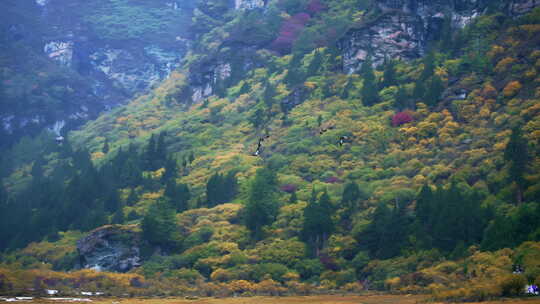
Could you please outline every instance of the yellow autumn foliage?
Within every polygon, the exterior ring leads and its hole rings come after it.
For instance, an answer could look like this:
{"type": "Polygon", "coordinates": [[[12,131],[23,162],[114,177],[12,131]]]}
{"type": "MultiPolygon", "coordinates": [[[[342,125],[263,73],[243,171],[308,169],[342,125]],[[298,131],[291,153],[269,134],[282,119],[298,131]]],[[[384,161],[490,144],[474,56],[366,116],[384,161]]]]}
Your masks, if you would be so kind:
{"type": "Polygon", "coordinates": [[[507,97],[512,97],[516,95],[522,87],[521,83],[518,81],[512,81],[506,85],[503,91],[504,96],[507,97]]]}

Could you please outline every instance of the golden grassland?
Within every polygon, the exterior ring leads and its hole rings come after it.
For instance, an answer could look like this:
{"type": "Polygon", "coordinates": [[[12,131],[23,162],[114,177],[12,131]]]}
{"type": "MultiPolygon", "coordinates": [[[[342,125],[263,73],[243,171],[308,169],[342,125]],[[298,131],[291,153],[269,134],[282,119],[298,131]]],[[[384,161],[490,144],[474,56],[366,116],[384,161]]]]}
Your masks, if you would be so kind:
{"type": "MultiPolygon", "coordinates": [[[[426,296],[418,295],[372,295],[354,296],[332,295],[321,295],[319,296],[304,296],[282,297],[246,297],[224,298],[203,298],[191,300],[180,298],[131,298],[127,299],[111,298],[96,299],[91,303],[100,304],[109,304],[113,303],[126,304],[228,304],[305,304],[368,304],[412,304],[430,302],[426,296]]],[[[496,301],[478,302],[484,304],[540,304],[540,297],[522,298],[502,299],[496,301]]],[[[56,301],[55,302],[42,300],[42,302],[37,301],[32,303],[63,303],[56,301]]],[[[435,304],[444,303],[442,302],[436,302],[435,304]]]]}

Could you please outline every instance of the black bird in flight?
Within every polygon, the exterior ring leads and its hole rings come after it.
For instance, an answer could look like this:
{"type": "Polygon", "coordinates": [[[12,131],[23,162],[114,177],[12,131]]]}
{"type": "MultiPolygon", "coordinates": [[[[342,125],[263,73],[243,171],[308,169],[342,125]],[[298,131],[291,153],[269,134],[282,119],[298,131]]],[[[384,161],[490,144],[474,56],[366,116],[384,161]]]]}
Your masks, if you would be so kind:
{"type": "Polygon", "coordinates": [[[325,129],[321,129],[319,133],[321,135],[328,131],[334,129],[335,127],[333,126],[331,126],[325,129]]]}
{"type": "Polygon", "coordinates": [[[338,142],[340,146],[343,146],[344,143],[348,142],[349,138],[348,136],[342,136],[340,137],[338,142]]]}
{"type": "Polygon", "coordinates": [[[260,156],[262,146],[262,142],[264,142],[264,140],[269,138],[271,136],[269,135],[265,135],[259,139],[258,144],[256,151],[251,155],[254,156],[260,156]]]}

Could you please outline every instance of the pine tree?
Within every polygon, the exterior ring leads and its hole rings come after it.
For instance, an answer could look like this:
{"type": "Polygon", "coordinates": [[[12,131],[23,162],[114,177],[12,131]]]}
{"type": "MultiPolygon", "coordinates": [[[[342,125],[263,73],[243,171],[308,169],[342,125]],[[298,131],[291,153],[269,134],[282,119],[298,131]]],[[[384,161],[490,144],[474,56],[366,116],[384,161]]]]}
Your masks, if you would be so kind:
{"type": "Polygon", "coordinates": [[[165,249],[175,249],[178,245],[179,239],[178,226],[176,220],[174,209],[167,200],[158,200],[157,202],[151,205],[142,221],[141,226],[143,234],[143,238],[151,244],[160,246],[165,249]]]}
{"type": "Polygon", "coordinates": [[[449,52],[453,49],[452,24],[452,18],[447,16],[445,18],[441,32],[439,43],[439,48],[444,52],[449,52]]]}
{"type": "Polygon", "coordinates": [[[361,71],[361,75],[363,78],[363,86],[361,90],[362,101],[365,106],[371,106],[375,104],[379,101],[379,97],[377,88],[376,84],[376,80],[372,65],[371,59],[369,56],[362,65],[361,71]]]}
{"type": "Polygon", "coordinates": [[[434,197],[431,188],[428,184],[424,184],[416,199],[416,203],[415,207],[416,217],[422,226],[427,230],[431,229],[430,225],[431,221],[430,220],[435,214],[438,210],[433,210],[433,201],[434,197]]]}
{"type": "Polygon", "coordinates": [[[154,165],[157,154],[156,151],[156,141],[155,134],[152,134],[147,144],[145,152],[144,159],[145,169],[153,171],[155,169],[154,165]]]}
{"type": "Polygon", "coordinates": [[[423,64],[424,66],[421,74],[419,80],[421,81],[425,81],[432,77],[434,75],[435,69],[435,57],[434,52],[430,52],[424,57],[423,64]]]}
{"type": "Polygon", "coordinates": [[[223,184],[223,178],[220,173],[216,173],[211,176],[207,182],[206,189],[207,207],[213,207],[221,203],[224,193],[223,184]]]}
{"type": "Polygon", "coordinates": [[[263,100],[265,104],[268,108],[271,108],[275,101],[274,99],[275,93],[275,88],[269,83],[268,82],[263,93],[263,100]]]}
{"type": "Polygon", "coordinates": [[[252,237],[256,240],[262,239],[263,235],[262,227],[271,224],[277,215],[278,211],[278,204],[276,192],[277,180],[276,173],[267,168],[261,168],[256,171],[256,174],[249,190],[248,200],[245,207],[245,222],[246,226],[251,232],[252,237]]]}
{"type": "Polygon", "coordinates": [[[249,93],[249,92],[251,88],[250,85],[246,82],[248,81],[244,81],[238,93],[240,95],[249,93]]]}
{"type": "Polygon", "coordinates": [[[332,217],[334,209],[326,190],[321,196],[317,202],[316,197],[316,193],[313,191],[311,200],[304,210],[303,214],[304,216],[304,221],[301,235],[305,241],[314,249],[315,255],[319,256],[319,251],[325,247],[326,242],[331,234],[334,230],[334,224],[332,220],[332,217]]]}
{"type": "Polygon", "coordinates": [[[304,74],[302,70],[302,56],[300,55],[294,54],[289,64],[288,71],[284,79],[284,82],[288,84],[289,87],[294,87],[299,84],[303,82],[305,78],[304,74]]]}
{"type": "Polygon", "coordinates": [[[399,86],[398,91],[397,91],[395,96],[394,107],[401,111],[407,108],[408,106],[408,96],[406,90],[403,86],[399,86]]]}
{"type": "Polygon", "coordinates": [[[514,183],[515,187],[515,203],[518,204],[522,203],[523,199],[523,192],[525,188],[526,182],[524,177],[527,170],[528,156],[528,147],[526,139],[523,137],[520,129],[516,127],[512,131],[509,141],[504,152],[504,159],[510,164],[509,169],[509,176],[510,182],[514,183]]]}
{"type": "Polygon", "coordinates": [[[103,153],[106,154],[108,153],[110,149],[108,139],[105,139],[105,140],[102,150],[103,153]]]}
{"type": "Polygon", "coordinates": [[[367,227],[362,234],[358,236],[358,239],[362,241],[363,246],[367,249],[371,257],[378,258],[383,251],[385,246],[384,241],[387,240],[386,234],[388,233],[389,225],[391,221],[392,216],[392,212],[384,203],[380,203],[375,210],[373,216],[371,223],[367,227]]]}
{"type": "Polygon", "coordinates": [[[340,97],[345,100],[350,98],[351,96],[351,94],[356,88],[354,84],[352,79],[349,79],[343,89],[340,97]]]}
{"type": "Polygon", "coordinates": [[[182,212],[189,209],[189,201],[191,198],[191,194],[189,188],[186,184],[180,183],[182,184],[177,185],[176,198],[175,204],[177,213],[178,212],[182,212]]]}
{"type": "Polygon", "coordinates": [[[160,132],[156,146],[154,164],[154,170],[158,169],[164,166],[166,159],[167,161],[166,142],[165,144],[166,137],[166,133],[167,132],[164,131],[160,132]]]}
{"type": "Polygon", "coordinates": [[[434,75],[429,82],[429,84],[426,92],[424,98],[425,103],[429,106],[435,106],[438,102],[444,90],[444,85],[441,79],[438,75],[434,75]]]}
{"type": "Polygon", "coordinates": [[[310,63],[307,70],[307,76],[314,76],[318,75],[318,73],[322,65],[323,61],[323,57],[321,53],[317,50],[316,50],[314,54],[313,58],[310,63]]]}
{"type": "Polygon", "coordinates": [[[381,83],[381,87],[383,88],[397,85],[396,73],[395,68],[395,62],[392,60],[388,60],[385,65],[384,68],[383,79],[381,83]]]}
{"type": "Polygon", "coordinates": [[[112,219],[111,222],[113,224],[123,224],[125,221],[123,210],[122,208],[119,208],[114,214],[112,219]]]}
{"type": "Polygon", "coordinates": [[[423,80],[418,80],[415,84],[413,91],[412,97],[414,102],[422,101],[424,97],[426,92],[426,88],[423,80]]]}
{"type": "Polygon", "coordinates": [[[230,201],[233,200],[237,193],[238,189],[238,185],[235,171],[229,171],[223,178],[222,180],[223,184],[223,189],[224,193],[222,202],[225,203],[230,201]]]}
{"type": "Polygon", "coordinates": [[[128,196],[126,200],[126,205],[128,206],[132,206],[138,201],[138,197],[136,191],[134,189],[130,189],[129,195],[128,196]]]}
{"type": "Polygon", "coordinates": [[[254,128],[259,128],[264,122],[264,118],[265,114],[262,108],[257,108],[252,116],[247,119],[252,123],[254,128]]]}
{"type": "Polygon", "coordinates": [[[289,199],[289,204],[296,204],[298,201],[296,193],[296,191],[294,191],[291,195],[289,199]]]}
{"type": "Polygon", "coordinates": [[[161,181],[166,183],[168,180],[177,178],[178,176],[178,168],[177,161],[171,157],[168,157],[166,161],[165,162],[165,171],[161,177],[161,181]]]}
{"type": "Polygon", "coordinates": [[[174,204],[174,201],[177,195],[177,185],[175,180],[173,179],[171,179],[167,181],[163,195],[166,197],[174,204]]]}

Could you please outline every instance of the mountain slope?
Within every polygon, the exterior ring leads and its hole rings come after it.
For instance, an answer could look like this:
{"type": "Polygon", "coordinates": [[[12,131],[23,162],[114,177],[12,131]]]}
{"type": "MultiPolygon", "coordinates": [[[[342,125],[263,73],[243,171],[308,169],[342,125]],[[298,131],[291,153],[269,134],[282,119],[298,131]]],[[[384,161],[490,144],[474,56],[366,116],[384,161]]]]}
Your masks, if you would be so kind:
{"type": "MultiPolygon", "coordinates": [[[[193,50],[184,70],[179,70],[153,91],[107,113],[76,131],[60,146],[51,145],[35,152],[31,143],[17,145],[8,156],[17,155],[5,180],[11,198],[1,200],[9,218],[4,227],[3,247],[13,249],[47,237],[39,246],[48,246],[60,237],[58,255],[40,254],[37,244],[4,256],[5,268],[33,268],[42,261],[55,270],[92,266],[75,262],[73,234],[57,232],[78,229],[87,231],[107,223],[127,225],[98,228],[86,235],[100,245],[100,235],[108,229],[119,229],[121,236],[113,241],[137,247],[135,257],[144,263],[127,276],[107,274],[97,280],[109,278],[134,293],[147,294],[158,292],[215,294],[246,293],[305,293],[313,291],[379,289],[413,292],[433,292],[441,298],[474,299],[506,295],[508,282],[536,281],[539,267],[533,258],[538,252],[539,232],[539,144],[540,130],[538,92],[540,11],[536,10],[517,19],[494,13],[475,18],[464,30],[430,41],[427,56],[409,62],[386,59],[374,70],[371,64],[378,56],[367,53],[357,74],[343,74],[343,51],[331,45],[302,51],[280,40],[275,53],[262,49],[251,55],[260,62],[230,80],[234,67],[218,64],[225,78],[210,78],[211,96],[192,98],[199,84],[192,82],[202,55],[193,50]],[[140,241],[133,245],[129,224],[140,224],[140,241]],[[512,264],[525,265],[525,274],[511,277],[512,264]],[[261,156],[252,156],[261,141],[261,156]],[[21,227],[10,234],[9,225],[21,227]],[[46,223],[49,218],[59,219],[54,224],[46,223]]],[[[319,8],[313,18],[283,4],[280,8],[291,14],[282,25],[316,27],[335,11],[319,8]]],[[[211,46],[220,29],[214,28],[200,37],[211,46]]],[[[23,280],[9,271],[4,271],[8,281],[23,280]]],[[[353,18],[354,13],[337,10],[338,15],[353,18]]],[[[45,277],[62,275],[43,270],[45,277]]],[[[344,8],[330,1],[327,8],[344,8]]],[[[82,271],[72,276],[84,276],[93,272],[82,271]]],[[[35,141],[48,141],[46,134],[35,141]]]]}

